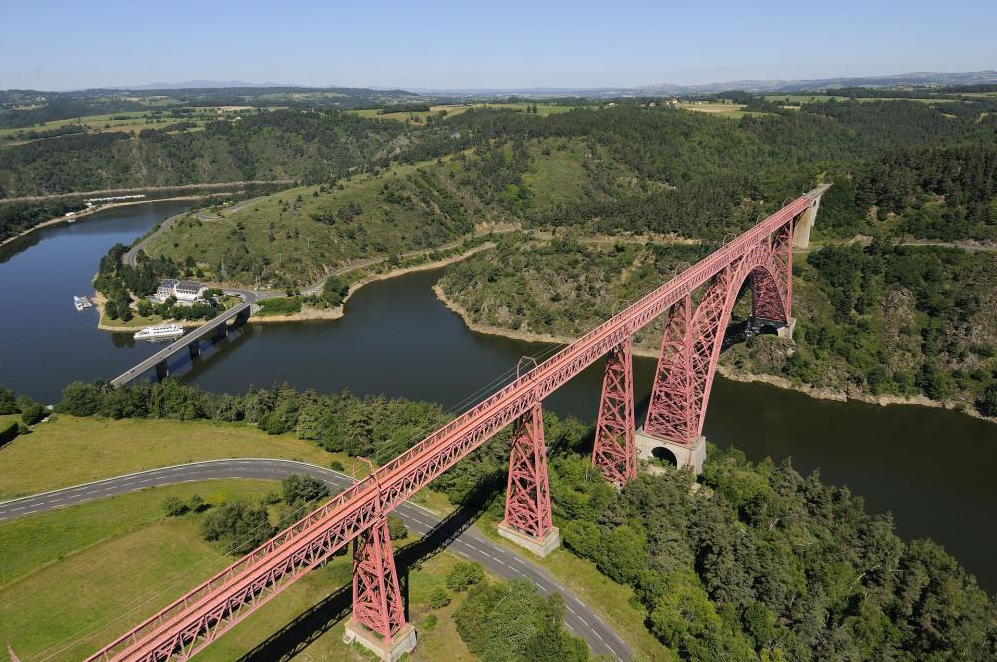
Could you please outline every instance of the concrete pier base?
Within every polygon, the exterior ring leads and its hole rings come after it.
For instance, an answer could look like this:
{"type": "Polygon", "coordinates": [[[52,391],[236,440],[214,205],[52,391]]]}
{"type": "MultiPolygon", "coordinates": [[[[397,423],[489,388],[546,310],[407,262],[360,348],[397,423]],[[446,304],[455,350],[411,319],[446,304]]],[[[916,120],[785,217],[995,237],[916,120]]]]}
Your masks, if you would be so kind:
{"type": "Polygon", "coordinates": [[[197,358],[201,353],[200,342],[194,342],[187,346],[191,359],[197,358]]]}
{"type": "Polygon", "coordinates": [[[659,439],[644,433],[643,428],[638,428],[635,439],[638,458],[646,459],[661,458],[661,454],[656,454],[655,449],[666,449],[676,460],[678,468],[691,471],[697,476],[701,473],[707,454],[705,436],[698,436],[691,445],[682,444],[674,441],[659,439]]]}
{"type": "Polygon", "coordinates": [[[777,329],[777,336],[781,338],[792,340],[794,335],[797,318],[793,317],[790,317],[788,324],[783,325],[777,329]]]}
{"type": "Polygon", "coordinates": [[[215,332],[215,338],[221,339],[227,337],[227,326],[225,323],[221,323],[216,327],[215,332]]]}
{"type": "Polygon", "coordinates": [[[763,330],[767,328],[774,331],[778,337],[792,340],[797,320],[795,317],[790,317],[788,323],[756,317],[751,317],[747,323],[746,334],[748,338],[760,334],[763,330]]]}
{"type": "Polygon", "coordinates": [[[389,646],[385,646],[382,638],[364,626],[351,620],[345,624],[344,642],[348,644],[357,643],[373,653],[384,662],[395,662],[405,654],[414,650],[417,642],[416,630],[411,624],[407,624],[393,637],[389,646]]]}
{"type": "Polygon", "coordinates": [[[518,530],[502,522],[498,527],[498,532],[500,536],[526,549],[541,558],[546,556],[559,546],[559,531],[557,527],[552,527],[543,538],[538,538],[518,530]]]}
{"type": "Polygon", "coordinates": [[[169,376],[169,371],[168,364],[165,360],[156,364],[155,369],[156,371],[157,379],[161,381],[165,379],[169,376]]]}

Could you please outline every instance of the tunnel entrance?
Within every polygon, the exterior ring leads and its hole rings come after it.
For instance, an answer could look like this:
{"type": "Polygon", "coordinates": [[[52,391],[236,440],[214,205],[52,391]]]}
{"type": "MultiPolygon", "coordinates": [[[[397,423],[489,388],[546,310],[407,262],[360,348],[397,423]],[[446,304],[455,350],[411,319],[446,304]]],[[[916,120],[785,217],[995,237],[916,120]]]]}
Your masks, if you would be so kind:
{"type": "Polygon", "coordinates": [[[678,468],[678,461],[675,455],[667,448],[662,446],[651,448],[652,458],[675,468],[678,468]]]}

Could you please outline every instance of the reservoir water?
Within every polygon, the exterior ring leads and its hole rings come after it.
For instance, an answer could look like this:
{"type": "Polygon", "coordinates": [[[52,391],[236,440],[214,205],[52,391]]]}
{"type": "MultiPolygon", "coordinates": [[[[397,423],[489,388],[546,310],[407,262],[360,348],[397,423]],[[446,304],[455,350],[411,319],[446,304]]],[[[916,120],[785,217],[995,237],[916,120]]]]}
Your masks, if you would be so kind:
{"type": "MultiPolygon", "coordinates": [[[[990,593],[997,593],[997,533],[991,513],[997,512],[997,492],[990,481],[997,464],[997,426],[954,412],[915,406],[881,406],[823,401],[763,384],[745,384],[716,379],[704,430],[712,443],[740,448],[754,460],[788,458],[803,474],[819,468],[823,479],[863,496],[872,512],[892,511],[901,537],[931,537],[951,551],[990,593]]],[[[359,291],[349,302],[345,317],[336,321],[245,326],[213,346],[192,362],[186,357],[173,367],[179,376],[214,391],[243,392],[251,385],[264,386],[283,382],[324,392],[348,389],[357,394],[378,393],[439,402],[449,408],[462,409],[509,380],[521,355],[545,355],[557,347],[472,333],[430,291],[441,271],[426,271],[372,284],[359,291]]],[[[162,203],[111,210],[73,224],[49,227],[0,250],[0,384],[47,402],[56,402],[63,385],[72,380],[109,379],[156,351],[157,346],[131,340],[130,336],[97,332],[95,311],[76,312],[71,296],[92,293],[90,282],[100,257],[116,242],[129,243],[182,206],[162,203]]],[[[547,408],[591,422],[596,415],[602,368],[597,363],[544,402],[547,408]]],[[[646,399],[654,367],[652,360],[636,359],[635,377],[638,401],[646,399]]]]}

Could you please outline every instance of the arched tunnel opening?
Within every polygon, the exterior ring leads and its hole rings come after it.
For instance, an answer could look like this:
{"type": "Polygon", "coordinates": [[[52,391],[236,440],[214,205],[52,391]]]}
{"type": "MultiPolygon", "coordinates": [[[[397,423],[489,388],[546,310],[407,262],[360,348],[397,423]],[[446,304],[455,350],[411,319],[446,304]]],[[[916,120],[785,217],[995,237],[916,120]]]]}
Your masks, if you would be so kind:
{"type": "Polygon", "coordinates": [[[662,447],[656,447],[651,450],[651,454],[654,459],[676,468],[678,467],[678,461],[676,457],[668,448],[662,447]]]}

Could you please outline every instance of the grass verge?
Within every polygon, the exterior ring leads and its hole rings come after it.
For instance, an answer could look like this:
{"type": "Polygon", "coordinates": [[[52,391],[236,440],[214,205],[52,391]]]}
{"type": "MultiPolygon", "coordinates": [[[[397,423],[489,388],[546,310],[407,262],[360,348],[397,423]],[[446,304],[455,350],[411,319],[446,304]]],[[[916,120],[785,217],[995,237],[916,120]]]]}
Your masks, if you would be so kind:
{"type": "Polygon", "coordinates": [[[336,459],[348,468],[351,462],[345,455],[326,452],[313,442],[297,439],[290,435],[269,435],[249,425],[203,421],[80,418],[57,414],[47,423],[39,424],[31,434],[19,436],[0,450],[0,500],[36,493],[143,470],[203,460],[237,457],[261,457],[299,460],[327,467],[336,459]]]}

